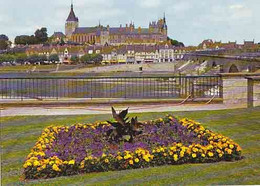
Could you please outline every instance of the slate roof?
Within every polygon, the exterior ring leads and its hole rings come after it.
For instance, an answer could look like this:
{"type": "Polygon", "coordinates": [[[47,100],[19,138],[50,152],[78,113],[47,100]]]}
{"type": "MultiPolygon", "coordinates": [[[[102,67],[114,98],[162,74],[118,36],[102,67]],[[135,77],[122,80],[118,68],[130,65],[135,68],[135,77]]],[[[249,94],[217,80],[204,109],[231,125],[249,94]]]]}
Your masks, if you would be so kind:
{"type": "Polygon", "coordinates": [[[64,37],[65,35],[61,32],[53,32],[55,33],[51,36],[56,37],[64,37]]]}
{"type": "Polygon", "coordinates": [[[71,10],[69,15],[66,21],[73,21],[78,22],[78,17],[76,17],[76,16],[73,9],[73,5],[71,5],[71,10]]]}
{"type": "Polygon", "coordinates": [[[97,28],[95,27],[79,27],[75,29],[74,34],[82,34],[93,33],[97,31],[97,28]]]}

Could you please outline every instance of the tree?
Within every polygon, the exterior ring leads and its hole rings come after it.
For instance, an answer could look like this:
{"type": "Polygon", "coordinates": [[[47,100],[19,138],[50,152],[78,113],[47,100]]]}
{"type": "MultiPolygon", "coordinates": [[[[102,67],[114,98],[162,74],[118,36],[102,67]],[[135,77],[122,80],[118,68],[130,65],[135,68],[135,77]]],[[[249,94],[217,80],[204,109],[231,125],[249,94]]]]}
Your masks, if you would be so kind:
{"type": "Polygon", "coordinates": [[[15,40],[15,44],[26,45],[36,44],[38,43],[36,38],[32,35],[30,36],[26,35],[22,35],[20,36],[16,36],[15,40]]]}
{"type": "Polygon", "coordinates": [[[169,37],[167,37],[167,40],[170,41],[173,46],[180,47],[184,47],[185,45],[183,43],[176,40],[174,40],[169,37]]]}
{"type": "Polygon", "coordinates": [[[70,60],[74,63],[80,62],[79,61],[79,57],[75,55],[73,55],[70,60]]]}
{"type": "Polygon", "coordinates": [[[15,56],[10,54],[1,54],[0,57],[0,62],[11,62],[15,61],[15,56]]]}
{"type": "Polygon", "coordinates": [[[35,31],[35,37],[39,44],[40,43],[45,43],[48,39],[47,28],[43,27],[44,28],[38,29],[35,31]]]}
{"type": "Polygon", "coordinates": [[[41,62],[47,61],[47,56],[45,55],[39,55],[38,57],[38,61],[41,62]]]}
{"type": "Polygon", "coordinates": [[[27,61],[27,55],[24,53],[19,53],[21,54],[17,54],[16,57],[16,62],[19,63],[23,64],[23,63],[27,61]]]}
{"type": "Polygon", "coordinates": [[[0,50],[6,50],[8,47],[9,43],[9,39],[6,35],[2,34],[0,36],[0,50]]]}
{"type": "Polygon", "coordinates": [[[31,63],[34,63],[39,62],[39,56],[36,54],[34,54],[28,57],[28,61],[31,63]]]}
{"type": "Polygon", "coordinates": [[[7,36],[3,34],[0,35],[0,40],[6,41],[10,41],[9,40],[8,36],[7,36]]]}
{"type": "Polygon", "coordinates": [[[8,42],[3,40],[0,40],[0,50],[6,50],[8,47],[8,42]]]}
{"type": "Polygon", "coordinates": [[[80,61],[83,63],[91,63],[92,57],[91,59],[91,54],[86,54],[84,55],[80,58],[80,61]]]}
{"type": "Polygon", "coordinates": [[[94,63],[96,64],[100,64],[102,62],[103,58],[104,57],[100,54],[96,54],[93,59],[94,63]]]}
{"type": "Polygon", "coordinates": [[[55,62],[59,61],[59,56],[56,54],[52,54],[51,56],[50,54],[48,61],[55,62]]]}

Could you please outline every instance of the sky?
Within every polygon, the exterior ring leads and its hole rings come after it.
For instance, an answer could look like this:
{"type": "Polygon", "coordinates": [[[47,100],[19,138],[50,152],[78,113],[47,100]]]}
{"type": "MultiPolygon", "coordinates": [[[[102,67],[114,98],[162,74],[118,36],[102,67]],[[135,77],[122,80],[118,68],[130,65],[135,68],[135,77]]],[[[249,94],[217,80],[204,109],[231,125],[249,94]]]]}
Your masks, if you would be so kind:
{"type": "MultiPolygon", "coordinates": [[[[182,42],[186,45],[197,45],[205,39],[211,39],[224,42],[233,41],[237,41],[237,43],[243,43],[244,40],[255,40],[256,43],[260,42],[260,0],[73,0],[75,14],[79,19],[80,26],[97,26],[100,19],[101,25],[119,26],[120,24],[124,25],[133,21],[136,27],[148,27],[150,21],[155,21],[163,17],[164,11],[166,14],[166,18],[168,26],[168,36],[182,42]]],[[[69,13],[70,9],[71,0],[0,0],[0,34],[5,34],[12,40],[18,35],[32,35],[37,28],[47,27],[49,36],[56,31],[60,31],[64,32],[65,21],[69,13]]]]}

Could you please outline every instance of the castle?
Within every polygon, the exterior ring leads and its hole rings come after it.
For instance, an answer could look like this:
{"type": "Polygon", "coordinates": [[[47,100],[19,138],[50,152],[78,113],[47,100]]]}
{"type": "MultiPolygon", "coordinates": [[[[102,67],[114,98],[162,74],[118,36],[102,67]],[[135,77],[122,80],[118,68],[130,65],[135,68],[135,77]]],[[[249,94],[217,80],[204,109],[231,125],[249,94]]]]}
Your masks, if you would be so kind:
{"type": "Polygon", "coordinates": [[[167,27],[165,15],[163,19],[160,19],[156,22],[150,22],[149,28],[142,28],[140,27],[136,28],[133,22],[124,26],[121,25],[118,27],[103,26],[100,24],[94,27],[79,27],[79,20],[74,13],[73,4],[71,4],[71,9],[68,18],[66,19],[65,30],[65,34],[67,41],[77,43],[83,44],[108,45],[118,45],[141,44],[154,44],[162,42],[167,41],[167,27]]]}

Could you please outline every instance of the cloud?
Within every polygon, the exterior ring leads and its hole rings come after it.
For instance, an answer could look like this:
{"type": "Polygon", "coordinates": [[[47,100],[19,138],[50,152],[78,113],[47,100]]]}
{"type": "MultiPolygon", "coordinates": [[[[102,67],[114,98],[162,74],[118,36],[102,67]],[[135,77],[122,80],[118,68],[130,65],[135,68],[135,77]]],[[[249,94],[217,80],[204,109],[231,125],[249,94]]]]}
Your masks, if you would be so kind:
{"type": "Polygon", "coordinates": [[[143,8],[155,8],[159,6],[160,4],[161,6],[161,0],[140,0],[139,3],[140,1],[140,6],[143,8]]]}
{"type": "Polygon", "coordinates": [[[251,9],[243,5],[239,4],[233,4],[235,5],[230,5],[229,8],[231,11],[231,19],[237,19],[248,18],[252,17],[252,13],[251,9]]]}
{"type": "Polygon", "coordinates": [[[231,9],[240,10],[238,9],[243,9],[245,7],[243,5],[239,4],[233,4],[235,5],[230,5],[229,8],[231,9]]]}

